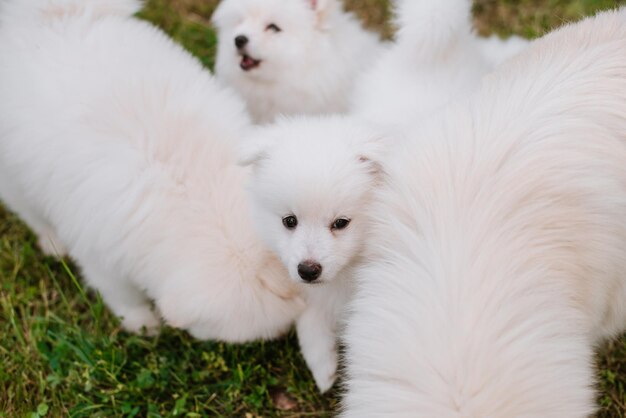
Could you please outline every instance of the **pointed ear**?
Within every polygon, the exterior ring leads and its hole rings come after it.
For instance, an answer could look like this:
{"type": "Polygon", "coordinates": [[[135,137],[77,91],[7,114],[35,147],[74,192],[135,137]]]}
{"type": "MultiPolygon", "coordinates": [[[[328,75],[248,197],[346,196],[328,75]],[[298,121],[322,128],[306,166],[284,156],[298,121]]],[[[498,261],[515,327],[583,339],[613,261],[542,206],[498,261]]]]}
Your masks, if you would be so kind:
{"type": "Polygon", "coordinates": [[[269,153],[275,142],[266,134],[262,128],[258,128],[251,131],[243,140],[239,148],[239,153],[238,164],[241,166],[258,166],[263,161],[269,158],[269,153]]]}
{"type": "Polygon", "coordinates": [[[369,173],[378,181],[382,180],[385,174],[384,164],[383,160],[386,153],[388,143],[390,140],[384,136],[380,135],[377,135],[361,144],[360,151],[357,157],[360,164],[364,165],[369,173]]]}
{"type": "Polygon", "coordinates": [[[315,11],[317,18],[317,22],[319,26],[323,26],[326,22],[328,18],[333,12],[337,6],[337,0],[306,0],[310,5],[311,8],[315,11]]]}
{"type": "Polygon", "coordinates": [[[229,15],[232,15],[229,10],[230,8],[226,1],[224,1],[219,3],[219,4],[211,16],[210,20],[213,27],[219,30],[229,25],[228,19],[229,15]]]}

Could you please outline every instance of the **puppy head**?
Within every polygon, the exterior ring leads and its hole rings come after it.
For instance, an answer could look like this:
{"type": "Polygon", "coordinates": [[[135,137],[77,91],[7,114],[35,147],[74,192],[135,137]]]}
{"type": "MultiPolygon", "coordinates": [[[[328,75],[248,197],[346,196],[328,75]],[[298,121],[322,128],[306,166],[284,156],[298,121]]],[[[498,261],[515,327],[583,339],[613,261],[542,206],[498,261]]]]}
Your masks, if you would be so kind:
{"type": "Polygon", "coordinates": [[[253,166],[249,187],[252,197],[254,218],[262,238],[279,256],[294,280],[306,283],[322,283],[334,280],[362,251],[367,229],[367,209],[374,189],[383,174],[378,160],[382,149],[382,139],[374,132],[346,118],[338,117],[300,118],[280,121],[274,125],[257,129],[246,142],[241,164],[253,166]]]}
{"type": "Polygon", "coordinates": [[[296,63],[307,62],[309,56],[316,47],[316,33],[323,30],[330,14],[336,5],[336,0],[223,0],[215,12],[212,19],[219,32],[219,40],[217,66],[216,70],[222,74],[264,80],[282,74],[296,63]]]}

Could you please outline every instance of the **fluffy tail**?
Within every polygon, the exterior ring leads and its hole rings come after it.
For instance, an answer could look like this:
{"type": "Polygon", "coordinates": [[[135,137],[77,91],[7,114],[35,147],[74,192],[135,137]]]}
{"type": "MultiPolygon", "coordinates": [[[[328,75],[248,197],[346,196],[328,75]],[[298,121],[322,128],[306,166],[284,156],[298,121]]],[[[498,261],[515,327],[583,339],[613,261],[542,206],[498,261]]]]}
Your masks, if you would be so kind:
{"type": "Polygon", "coordinates": [[[141,9],[143,3],[139,0],[0,0],[0,19],[4,22],[30,22],[34,20],[45,24],[70,17],[86,17],[95,20],[108,16],[130,17],[141,9]]]}
{"type": "Polygon", "coordinates": [[[394,0],[395,20],[398,29],[396,44],[401,48],[405,47],[413,51],[417,50],[425,57],[439,56],[455,45],[459,37],[465,37],[470,34],[472,29],[471,18],[471,0],[394,0]]]}

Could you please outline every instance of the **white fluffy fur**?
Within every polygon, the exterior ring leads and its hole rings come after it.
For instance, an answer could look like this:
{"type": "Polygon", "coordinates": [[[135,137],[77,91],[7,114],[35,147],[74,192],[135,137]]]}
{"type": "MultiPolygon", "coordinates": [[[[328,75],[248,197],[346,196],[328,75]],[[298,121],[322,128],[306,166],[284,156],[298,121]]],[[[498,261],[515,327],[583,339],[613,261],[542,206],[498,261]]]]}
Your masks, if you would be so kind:
{"type": "Polygon", "coordinates": [[[411,130],[411,139],[384,164],[389,178],[371,212],[370,260],[359,272],[359,287],[345,337],[348,379],[343,417],[400,417],[583,418],[594,412],[593,346],[602,338],[613,336],[626,327],[626,10],[606,13],[560,30],[535,43],[530,49],[487,78],[474,99],[451,109],[443,119],[428,128],[411,130]]]}
{"type": "Polygon", "coordinates": [[[283,261],[295,283],[300,283],[307,302],[307,309],[296,323],[302,352],[322,392],[329,388],[334,381],[337,366],[336,339],[342,311],[352,289],[349,271],[362,253],[367,223],[362,208],[368,206],[373,187],[378,180],[378,168],[370,158],[370,154],[378,155],[379,139],[367,129],[355,125],[341,117],[314,117],[282,121],[278,125],[260,129],[251,139],[244,160],[255,167],[249,188],[252,194],[255,219],[262,237],[283,261]],[[311,260],[322,265],[321,277],[313,284],[304,284],[298,273],[298,263],[311,260]],[[290,231],[283,225],[282,218],[293,214],[298,220],[298,227],[290,231]],[[349,226],[343,230],[332,230],[331,226],[337,218],[351,219],[349,226]]]}
{"type": "Polygon", "coordinates": [[[90,0],[86,1],[70,0],[20,0],[20,4],[16,7],[16,0],[0,0],[0,9],[2,13],[0,20],[9,24],[22,21],[33,21],[33,17],[44,24],[54,24],[53,22],[65,19],[70,19],[79,17],[86,20],[94,20],[106,16],[130,16],[139,11],[141,7],[141,0],[90,0]]]}
{"type": "Polygon", "coordinates": [[[123,326],[132,331],[158,326],[160,313],[168,324],[187,329],[196,337],[235,341],[274,337],[289,327],[304,305],[281,264],[258,240],[249,216],[244,186],[247,171],[236,164],[235,145],[248,125],[243,104],[231,92],[219,87],[202,66],[155,28],[129,17],[138,4],[131,0],[14,0],[2,2],[0,30],[0,55],[7,58],[0,62],[0,198],[29,224],[49,251],[66,250],[79,264],[89,285],[98,290],[115,314],[123,317],[123,326]],[[151,310],[152,299],[158,312],[151,310]]]}
{"type": "Polygon", "coordinates": [[[273,121],[277,115],[342,113],[348,111],[348,102],[358,73],[376,59],[381,49],[380,41],[377,36],[364,30],[353,16],[343,11],[340,0],[223,0],[212,18],[219,32],[219,40],[216,67],[217,77],[236,89],[245,99],[254,120],[259,123],[273,121]],[[240,68],[241,57],[233,40],[240,35],[246,35],[250,40],[246,52],[254,58],[262,61],[259,67],[246,72],[240,68]],[[271,22],[281,28],[279,33],[266,29],[271,22]]]}
{"type": "Polygon", "coordinates": [[[354,94],[351,100],[351,113],[365,120],[385,125],[401,125],[417,118],[427,117],[439,111],[453,99],[469,94],[476,88],[481,77],[495,65],[522,49],[527,41],[516,38],[504,41],[495,38],[480,39],[472,33],[471,18],[471,0],[397,0],[395,4],[398,30],[395,43],[375,64],[372,68],[357,80],[354,94]]]}

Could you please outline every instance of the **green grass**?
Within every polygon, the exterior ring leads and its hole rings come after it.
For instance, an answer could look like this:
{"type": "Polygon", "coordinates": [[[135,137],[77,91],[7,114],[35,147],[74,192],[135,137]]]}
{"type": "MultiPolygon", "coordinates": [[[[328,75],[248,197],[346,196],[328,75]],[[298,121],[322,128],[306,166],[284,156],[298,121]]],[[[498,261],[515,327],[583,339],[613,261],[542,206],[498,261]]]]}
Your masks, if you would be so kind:
{"type": "MultiPolygon", "coordinates": [[[[127,335],[97,297],[81,288],[73,266],[43,257],[36,247],[34,238],[17,218],[0,207],[0,417],[98,417],[220,416],[227,417],[328,417],[337,405],[337,393],[319,396],[299,353],[293,333],[280,341],[239,346],[195,341],[183,332],[167,329],[157,339],[127,335]]],[[[556,26],[617,4],[608,0],[478,0],[475,7],[476,25],[482,34],[517,34],[533,38],[556,26]]],[[[159,26],[198,57],[207,67],[212,68],[216,37],[208,22],[216,0],[151,0],[141,16],[159,26]]],[[[598,356],[599,402],[602,408],[599,417],[626,417],[626,338],[604,346],[598,356]]],[[[348,4],[371,28],[389,36],[391,32],[390,25],[384,23],[390,14],[385,0],[347,0],[348,4]]]]}
{"type": "Polygon", "coordinates": [[[85,293],[71,273],[72,267],[42,256],[36,248],[34,238],[15,217],[0,208],[0,273],[2,290],[0,296],[0,417],[39,416],[107,417],[118,416],[187,416],[265,416],[270,417],[329,416],[335,402],[332,397],[323,398],[317,394],[307,370],[299,354],[293,335],[276,342],[233,346],[218,343],[194,341],[185,333],[169,329],[156,338],[139,337],[120,332],[118,323],[95,295],[85,293]],[[293,404],[298,410],[294,412],[277,410],[273,400],[281,397],[286,404],[293,404]]]}

